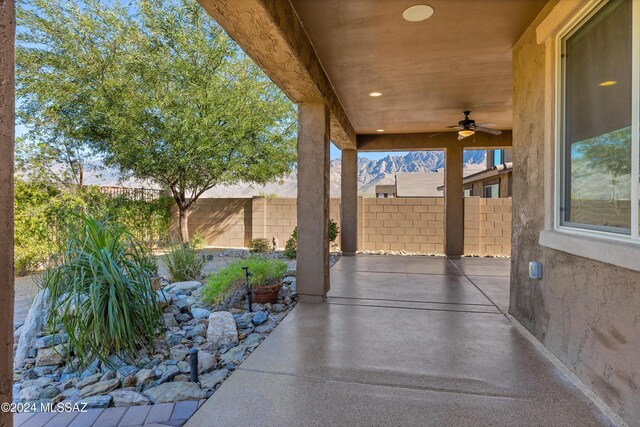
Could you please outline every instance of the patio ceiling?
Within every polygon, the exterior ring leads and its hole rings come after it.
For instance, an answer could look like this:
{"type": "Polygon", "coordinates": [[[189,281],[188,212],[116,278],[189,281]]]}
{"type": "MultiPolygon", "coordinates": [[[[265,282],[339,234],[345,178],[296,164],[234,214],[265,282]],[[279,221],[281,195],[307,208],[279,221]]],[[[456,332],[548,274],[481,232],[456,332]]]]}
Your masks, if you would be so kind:
{"type": "Polygon", "coordinates": [[[403,10],[417,2],[404,0],[291,0],[341,102],[357,133],[375,133],[378,128],[391,133],[407,133],[441,131],[462,119],[462,110],[472,110],[472,118],[479,122],[493,122],[500,129],[512,129],[512,47],[545,4],[546,0],[425,0],[435,11],[431,18],[420,22],[409,22],[403,19],[403,10]],[[381,92],[381,97],[369,97],[370,92],[381,92]]]}
{"type": "MultiPolygon", "coordinates": [[[[370,149],[391,145],[402,147],[389,139],[395,134],[420,134],[421,145],[431,132],[440,132],[462,119],[462,111],[469,109],[475,121],[495,123],[498,129],[509,130],[512,124],[512,47],[548,0],[424,0],[436,10],[432,18],[419,22],[409,22],[403,19],[403,11],[415,2],[402,0],[198,0],[208,12],[294,102],[326,102],[331,113],[331,139],[339,148],[360,148],[360,134],[377,134],[370,149]],[[381,92],[383,96],[369,97],[370,92],[381,92]],[[377,129],[384,129],[384,134],[376,133],[377,129]]],[[[429,141],[431,145],[445,146],[456,140],[448,135],[429,141]]],[[[486,147],[505,144],[488,137],[486,147]]]]}

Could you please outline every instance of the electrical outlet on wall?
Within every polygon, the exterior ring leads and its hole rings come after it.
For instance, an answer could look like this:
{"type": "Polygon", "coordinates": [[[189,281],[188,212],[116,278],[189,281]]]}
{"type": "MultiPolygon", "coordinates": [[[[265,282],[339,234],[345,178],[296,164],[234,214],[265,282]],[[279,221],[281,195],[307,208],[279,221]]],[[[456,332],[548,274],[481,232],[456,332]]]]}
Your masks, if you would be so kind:
{"type": "Polygon", "coordinates": [[[529,264],[529,278],[532,279],[542,279],[542,264],[536,261],[530,261],[529,264]]]}

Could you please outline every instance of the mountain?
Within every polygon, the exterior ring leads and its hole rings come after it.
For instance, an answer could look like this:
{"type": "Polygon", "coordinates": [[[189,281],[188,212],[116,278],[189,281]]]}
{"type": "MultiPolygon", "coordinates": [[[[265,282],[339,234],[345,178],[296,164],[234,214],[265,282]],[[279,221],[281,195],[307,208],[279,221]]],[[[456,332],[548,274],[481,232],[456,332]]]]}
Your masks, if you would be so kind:
{"type": "MultiPolygon", "coordinates": [[[[393,184],[395,180],[395,174],[402,172],[422,172],[434,174],[438,179],[431,180],[439,185],[443,184],[445,159],[442,151],[425,151],[423,152],[412,152],[402,156],[394,156],[390,155],[378,160],[372,160],[360,155],[358,162],[358,184],[359,192],[364,195],[375,195],[375,186],[383,184],[393,184]]],[[[276,195],[282,197],[295,197],[297,192],[297,184],[296,173],[294,172],[278,182],[270,183],[263,186],[253,185],[247,185],[217,186],[205,192],[204,197],[247,197],[261,195],[276,195]]],[[[464,174],[467,175],[485,169],[486,152],[482,150],[469,150],[464,152],[464,174]]],[[[341,159],[335,159],[330,162],[330,191],[331,197],[339,197],[341,180],[341,159]]]]}
{"type": "MultiPolygon", "coordinates": [[[[375,186],[383,184],[395,184],[395,173],[407,173],[420,172],[433,174],[433,179],[427,179],[437,187],[443,183],[445,162],[444,151],[424,151],[422,152],[411,152],[403,156],[388,155],[378,160],[372,160],[360,155],[358,162],[358,184],[360,195],[375,195],[375,186]]],[[[293,172],[280,181],[267,184],[263,186],[259,185],[240,184],[227,186],[217,186],[205,192],[203,197],[248,197],[262,195],[273,195],[283,197],[296,197],[297,191],[297,174],[293,172]]],[[[125,185],[123,186],[154,188],[152,184],[140,182],[130,179],[122,183],[118,183],[117,172],[109,170],[103,170],[98,174],[87,173],[86,184],[101,185],[125,185]]],[[[486,152],[482,150],[466,150],[464,154],[464,176],[483,170],[485,166],[486,152]]],[[[341,159],[335,159],[330,162],[330,193],[332,197],[340,197],[341,171],[341,159]]]]}

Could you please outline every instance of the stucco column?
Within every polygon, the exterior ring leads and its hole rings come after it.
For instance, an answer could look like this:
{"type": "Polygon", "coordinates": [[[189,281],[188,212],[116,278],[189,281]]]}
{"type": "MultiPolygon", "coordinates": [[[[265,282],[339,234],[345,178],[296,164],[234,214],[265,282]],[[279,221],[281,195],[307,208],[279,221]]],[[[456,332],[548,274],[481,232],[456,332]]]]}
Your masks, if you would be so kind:
{"type": "Polygon", "coordinates": [[[353,150],[343,149],[341,155],[341,204],[340,213],[341,217],[340,232],[340,241],[342,254],[346,256],[353,256],[357,250],[357,216],[358,208],[357,191],[358,187],[357,176],[357,150],[353,150]]]}
{"type": "MultiPolygon", "coordinates": [[[[14,271],[13,267],[14,257],[13,179],[14,157],[14,92],[15,82],[14,78],[15,62],[15,9],[13,0],[0,0],[0,403],[12,402],[12,382],[13,374],[12,367],[13,351],[14,271]]],[[[13,416],[10,412],[0,411],[0,427],[11,427],[13,423],[13,416]]]]}
{"type": "Polygon", "coordinates": [[[458,258],[463,255],[464,247],[464,209],[463,186],[463,146],[458,142],[446,148],[445,179],[445,195],[444,248],[446,256],[450,258],[458,258]]]}
{"type": "Polygon", "coordinates": [[[297,197],[297,220],[298,232],[296,277],[297,281],[297,291],[302,302],[322,302],[329,289],[329,245],[328,232],[329,210],[329,150],[330,112],[324,103],[300,103],[298,107],[298,164],[297,197]]]}

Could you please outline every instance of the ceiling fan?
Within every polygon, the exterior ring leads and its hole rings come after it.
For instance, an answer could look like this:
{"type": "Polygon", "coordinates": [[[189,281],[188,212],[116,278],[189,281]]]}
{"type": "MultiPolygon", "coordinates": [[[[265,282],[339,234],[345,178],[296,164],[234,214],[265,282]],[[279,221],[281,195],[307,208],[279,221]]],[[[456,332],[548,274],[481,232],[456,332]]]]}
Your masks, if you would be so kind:
{"type": "Polygon", "coordinates": [[[485,126],[493,126],[493,123],[480,123],[476,124],[476,122],[468,117],[472,111],[464,111],[464,120],[459,121],[457,125],[452,126],[448,126],[447,128],[454,129],[458,131],[458,140],[461,140],[467,137],[474,135],[476,131],[479,131],[495,135],[499,135],[502,133],[500,130],[492,129],[485,126]]]}

